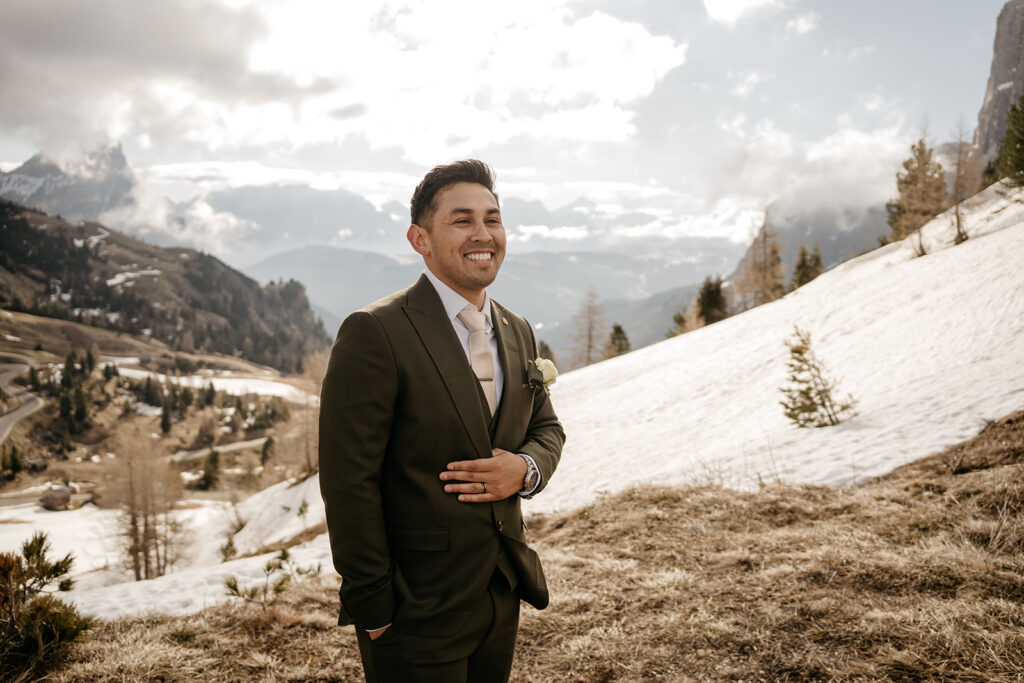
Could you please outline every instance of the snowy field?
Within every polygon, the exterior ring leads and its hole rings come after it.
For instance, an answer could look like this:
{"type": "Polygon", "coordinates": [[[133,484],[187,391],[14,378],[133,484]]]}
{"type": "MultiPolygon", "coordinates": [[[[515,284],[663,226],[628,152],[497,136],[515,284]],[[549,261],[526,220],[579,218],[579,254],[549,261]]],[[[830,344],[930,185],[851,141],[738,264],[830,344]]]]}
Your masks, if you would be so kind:
{"type": "Polygon", "coordinates": [[[288,401],[306,405],[318,405],[318,397],[287,383],[264,378],[230,377],[200,374],[177,377],[172,377],[139,369],[119,367],[118,371],[121,376],[144,380],[148,375],[161,382],[172,381],[182,387],[203,388],[212,382],[214,389],[236,395],[243,395],[251,393],[267,396],[278,396],[288,401]]]}
{"type": "MultiPolygon", "coordinates": [[[[542,495],[523,504],[528,512],[568,509],[588,503],[600,495],[640,483],[679,484],[708,481],[749,488],[761,481],[845,485],[862,481],[975,435],[989,421],[1024,406],[1024,192],[1002,196],[992,187],[967,204],[966,221],[971,240],[953,249],[950,216],[940,216],[923,229],[929,256],[915,259],[908,243],[893,244],[839,266],[785,298],[714,325],[565,375],[552,388],[553,401],[569,436],[558,472],[542,495]],[[837,427],[800,430],[789,424],[781,411],[779,387],[785,384],[787,351],[782,343],[796,325],[811,332],[816,353],[839,383],[839,391],[857,397],[859,416],[837,427]]],[[[194,557],[178,571],[156,580],[94,587],[116,578],[107,513],[93,509],[48,514],[30,507],[0,509],[0,549],[14,549],[35,528],[49,529],[58,552],[75,551],[77,571],[94,570],[69,597],[85,612],[108,618],[151,610],[185,614],[224,599],[222,581],[235,574],[243,586],[261,581],[266,555],[221,564],[215,550],[224,542],[234,513],[227,507],[213,505],[182,512],[195,530],[194,557]],[[2,523],[7,519],[21,519],[23,524],[2,523]]],[[[316,476],[295,486],[278,484],[238,504],[236,512],[247,525],[233,537],[239,552],[249,552],[324,522],[316,476]],[[309,508],[299,516],[303,500],[309,508]]],[[[322,564],[325,572],[333,572],[326,534],[292,549],[298,565],[322,564]]]]}

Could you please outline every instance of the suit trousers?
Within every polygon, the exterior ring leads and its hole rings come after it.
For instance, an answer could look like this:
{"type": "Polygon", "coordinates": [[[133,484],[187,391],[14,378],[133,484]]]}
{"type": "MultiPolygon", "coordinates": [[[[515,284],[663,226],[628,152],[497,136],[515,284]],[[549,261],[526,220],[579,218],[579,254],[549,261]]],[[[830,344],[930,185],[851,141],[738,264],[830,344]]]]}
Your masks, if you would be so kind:
{"type": "Polygon", "coordinates": [[[506,683],[510,675],[519,620],[519,599],[500,570],[495,570],[487,590],[481,597],[464,626],[454,635],[443,640],[406,634],[391,627],[377,640],[372,640],[364,630],[356,628],[357,640],[367,683],[506,683]],[[464,651],[471,649],[470,656],[448,661],[441,657],[429,662],[419,661],[420,657],[409,657],[410,652],[441,651],[447,648],[464,651]]]}

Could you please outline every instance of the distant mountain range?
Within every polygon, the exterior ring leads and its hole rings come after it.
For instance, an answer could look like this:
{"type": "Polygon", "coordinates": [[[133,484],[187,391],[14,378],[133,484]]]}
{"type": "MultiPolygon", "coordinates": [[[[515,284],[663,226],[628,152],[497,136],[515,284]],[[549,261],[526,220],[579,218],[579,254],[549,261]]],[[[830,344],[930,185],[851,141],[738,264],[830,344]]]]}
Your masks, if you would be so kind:
{"type": "MultiPolygon", "coordinates": [[[[261,258],[242,270],[263,283],[293,279],[305,285],[311,307],[331,334],[349,312],[412,283],[424,266],[417,256],[393,257],[385,254],[404,252],[404,229],[408,222],[407,208],[393,201],[379,209],[360,195],[342,189],[320,190],[302,185],[249,186],[218,190],[185,202],[162,201],[163,225],[152,226],[139,223],[150,213],[136,210],[136,181],[119,145],[97,150],[76,164],[62,166],[37,154],[10,173],[0,174],[0,196],[69,220],[95,220],[105,214],[131,233],[164,245],[192,244],[205,230],[191,214],[199,204],[241,226],[232,243],[232,263],[246,263],[261,258]]],[[[502,275],[492,289],[493,295],[537,324],[540,336],[565,357],[571,348],[571,320],[587,290],[594,287],[605,306],[610,322],[623,324],[635,348],[661,339],[672,324],[672,314],[685,309],[703,277],[716,274],[729,277],[743,256],[745,247],[722,239],[684,238],[649,247],[647,254],[593,247],[586,238],[537,251],[530,238],[511,242],[502,275]]],[[[877,246],[877,237],[887,232],[883,207],[805,213],[797,210],[775,217],[787,273],[791,272],[800,243],[820,244],[827,267],[877,246]]],[[[502,199],[511,234],[520,226],[588,226],[593,218],[597,232],[607,228],[607,217],[597,218],[594,204],[584,198],[552,211],[539,202],[510,197],[502,199]]],[[[639,215],[620,219],[642,222],[650,218],[639,215]]]]}
{"type": "Polygon", "coordinates": [[[70,222],[0,199],[0,306],[51,317],[64,318],[160,340],[171,348],[186,351],[201,350],[235,355],[288,372],[300,370],[304,356],[327,345],[330,339],[311,310],[302,285],[294,281],[273,283],[263,286],[211,256],[190,249],[153,246],[93,222],[70,222]]]}
{"type": "MultiPolygon", "coordinates": [[[[680,286],[699,282],[706,274],[730,270],[743,247],[736,245],[721,249],[692,250],[675,255],[663,253],[656,256],[594,252],[562,253],[536,252],[507,255],[498,279],[488,290],[493,297],[528,318],[538,329],[538,334],[558,352],[567,353],[571,340],[566,331],[586,292],[592,287],[620,319],[640,345],[662,338],[672,324],[671,311],[664,317],[664,301],[677,299],[680,286]]],[[[243,269],[262,283],[291,278],[305,283],[312,305],[330,313],[333,319],[323,318],[329,330],[350,313],[371,302],[412,284],[424,268],[422,260],[415,253],[404,259],[368,252],[325,246],[311,246],[282,253],[243,269]]]]}

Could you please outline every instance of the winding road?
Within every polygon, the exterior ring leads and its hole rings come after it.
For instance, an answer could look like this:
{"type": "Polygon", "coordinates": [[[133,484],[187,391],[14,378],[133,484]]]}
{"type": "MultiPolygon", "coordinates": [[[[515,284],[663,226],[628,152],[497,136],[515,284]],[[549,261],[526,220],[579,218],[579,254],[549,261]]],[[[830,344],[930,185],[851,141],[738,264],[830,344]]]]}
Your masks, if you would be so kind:
{"type": "Polygon", "coordinates": [[[0,358],[0,385],[6,393],[17,398],[21,404],[19,408],[0,417],[0,445],[5,441],[14,425],[20,420],[39,410],[44,404],[40,398],[19,386],[11,384],[14,378],[29,369],[32,364],[31,359],[19,355],[5,352],[0,358]],[[21,359],[24,363],[9,362],[8,359],[21,359]]]}

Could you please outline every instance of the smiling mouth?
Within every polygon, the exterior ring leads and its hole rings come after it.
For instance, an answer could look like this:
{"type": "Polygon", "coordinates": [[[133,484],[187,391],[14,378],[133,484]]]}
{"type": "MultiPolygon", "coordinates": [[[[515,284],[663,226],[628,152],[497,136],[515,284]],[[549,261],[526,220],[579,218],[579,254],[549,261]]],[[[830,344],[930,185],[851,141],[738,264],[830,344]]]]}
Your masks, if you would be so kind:
{"type": "Polygon", "coordinates": [[[466,258],[473,261],[482,263],[491,261],[493,257],[493,254],[489,252],[472,252],[465,255],[465,259],[466,258]]]}

